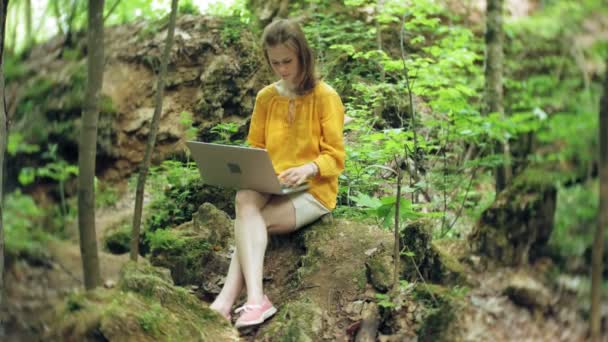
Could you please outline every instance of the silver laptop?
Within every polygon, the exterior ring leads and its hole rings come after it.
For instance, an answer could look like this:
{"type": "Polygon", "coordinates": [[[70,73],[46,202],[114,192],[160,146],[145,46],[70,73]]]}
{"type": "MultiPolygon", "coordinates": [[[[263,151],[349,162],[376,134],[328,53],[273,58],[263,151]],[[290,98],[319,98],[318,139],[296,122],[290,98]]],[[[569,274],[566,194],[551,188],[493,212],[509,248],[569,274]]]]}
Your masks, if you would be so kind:
{"type": "Polygon", "coordinates": [[[198,167],[203,181],[207,184],[239,189],[249,189],[261,192],[279,195],[302,191],[308,188],[309,184],[305,183],[295,187],[289,187],[280,183],[267,151],[264,149],[190,141],[186,143],[198,167]]]}

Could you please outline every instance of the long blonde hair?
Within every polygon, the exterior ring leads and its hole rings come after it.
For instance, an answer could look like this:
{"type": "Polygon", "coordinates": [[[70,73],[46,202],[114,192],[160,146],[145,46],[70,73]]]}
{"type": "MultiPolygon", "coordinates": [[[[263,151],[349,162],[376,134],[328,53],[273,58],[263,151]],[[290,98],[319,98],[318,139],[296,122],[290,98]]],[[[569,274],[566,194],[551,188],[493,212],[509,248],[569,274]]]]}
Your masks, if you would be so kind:
{"type": "Polygon", "coordinates": [[[266,61],[271,69],[272,69],[268,54],[268,48],[276,46],[280,44],[284,44],[295,51],[300,65],[299,80],[295,90],[296,94],[301,95],[308,93],[315,87],[318,79],[315,68],[315,61],[313,53],[299,24],[293,20],[287,19],[277,19],[265,27],[262,37],[262,45],[266,61]]]}

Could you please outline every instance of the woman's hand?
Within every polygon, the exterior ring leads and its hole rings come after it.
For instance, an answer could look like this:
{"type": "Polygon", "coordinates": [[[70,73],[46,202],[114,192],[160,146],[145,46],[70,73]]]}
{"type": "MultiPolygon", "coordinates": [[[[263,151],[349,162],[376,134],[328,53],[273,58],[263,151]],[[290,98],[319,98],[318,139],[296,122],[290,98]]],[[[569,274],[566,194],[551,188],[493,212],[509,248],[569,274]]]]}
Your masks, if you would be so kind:
{"type": "Polygon", "coordinates": [[[318,167],[312,162],[301,166],[288,169],[279,174],[278,177],[281,183],[291,187],[297,186],[303,183],[308,179],[316,175],[318,171],[318,167]]]}

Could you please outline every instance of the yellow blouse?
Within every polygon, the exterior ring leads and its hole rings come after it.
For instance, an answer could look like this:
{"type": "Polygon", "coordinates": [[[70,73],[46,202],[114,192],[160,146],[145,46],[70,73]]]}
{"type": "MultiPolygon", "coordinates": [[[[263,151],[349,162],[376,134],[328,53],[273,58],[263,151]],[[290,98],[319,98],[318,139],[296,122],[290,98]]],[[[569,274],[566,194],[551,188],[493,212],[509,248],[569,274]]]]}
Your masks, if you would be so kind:
{"type": "Polygon", "coordinates": [[[247,140],[250,145],[259,148],[264,148],[268,151],[276,172],[280,173],[287,169],[313,162],[319,167],[318,175],[309,180],[310,185],[309,192],[321,203],[330,210],[335,208],[338,189],[338,176],[344,170],[345,155],[343,139],[344,108],[338,93],[323,81],[319,81],[313,90],[308,94],[291,99],[280,95],[275,84],[267,86],[258,92],[252,116],[250,128],[247,140]],[[289,125],[288,114],[290,101],[295,101],[295,121],[289,125]]]}

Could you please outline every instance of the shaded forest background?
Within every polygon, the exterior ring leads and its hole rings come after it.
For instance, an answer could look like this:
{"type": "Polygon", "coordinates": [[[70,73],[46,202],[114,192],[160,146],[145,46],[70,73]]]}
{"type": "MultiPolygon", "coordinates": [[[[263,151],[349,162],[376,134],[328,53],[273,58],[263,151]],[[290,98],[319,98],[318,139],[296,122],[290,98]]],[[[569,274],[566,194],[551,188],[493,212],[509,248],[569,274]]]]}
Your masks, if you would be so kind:
{"type": "MultiPolygon", "coordinates": [[[[451,241],[447,254],[481,272],[507,266],[533,265],[532,273],[541,268],[553,297],[569,297],[568,303],[531,303],[548,317],[561,307],[577,313],[575,327],[590,318],[591,247],[599,213],[599,167],[598,112],[608,53],[608,11],[603,1],[507,1],[504,6],[503,112],[486,110],[484,43],[485,4],[474,1],[280,1],[258,2],[253,0],[213,6],[203,15],[191,1],[180,1],[174,41],[169,56],[160,124],[147,185],[140,251],[155,264],[170,268],[175,284],[202,287],[191,290],[204,300],[213,295],[211,275],[202,280],[186,272],[180,274],[169,256],[187,248],[183,238],[167,232],[191,223],[205,201],[233,216],[232,193],[204,186],[184,144],[187,139],[242,145],[257,91],[274,79],[262,62],[258,40],[262,29],[274,16],[298,17],[314,49],[322,76],[340,93],[351,121],[346,125],[347,167],[341,178],[335,219],[377,227],[389,235],[397,220],[403,246],[423,245],[422,250],[401,250],[405,269],[399,275],[403,296],[388,291],[391,281],[378,282],[368,259],[363,264],[362,293],[368,281],[377,293],[364,298],[380,307],[379,327],[383,335],[403,337],[413,331],[424,337],[451,330],[437,321],[413,317],[414,325],[400,328],[396,322],[417,311],[404,312],[397,302],[411,294],[411,284],[427,281],[448,286],[450,296],[471,298],[479,281],[451,281],[454,270],[436,273],[427,243],[451,241]],[[506,168],[513,176],[502,193],[495,190],[495,169],[506,168]],[[464,245],[491,258],[487,260],[459,254],[456,250],[464,245]],[[424,226],[422,238],[412,232],[413,226],[424,226]],[[395,197],[402,175],[401,197],[395,197]],[[506,153],[495,153],[497,146],[506,147],[506,153]]],[[[51,0],[45,15],[55,20],[58,34],[46,40],[34,21],[27,25],[28,1],[13,0],[9,6],[4,61],[9,134],[5,164],[3,221],[5,229],[7,274],[26,264],[33,268],[54,263],[53,241],[76,242],[78,146],[87,82],[87,6],[81,1],[51,0]]],[[[120,254],[129,251],[131,203],[155,107],[156,79],[160,72],[169,19],[169,5],[154,7],[143,1],[107,1],[105,8],[105,58],[98,127],[95,188],[100,250],[120,254]]],[[[139,320],[145,334],[154,335],[156,321],[160,316],[139,320]]],[[[390,246],[384,252],[373,255],[391,267],[390,246]]],[[[271,336],[278,323],[251,336],[271,336]]],[[[310,235],[303,235],[303,246],[313,251],[310,235]]],[[[440,311],[441,307],[427,288],[418,297],[430,296],[440,311]]],[[[225,253],[230,243],[222,240],[217,247],[225,253]]],[[[40,334],[39,325],[25,328],[40,334]]],[[[585,336],[576,327],[571,336],[585,336]]],[[[66,305],[83,305],[80,298],[66,305]]]]}

